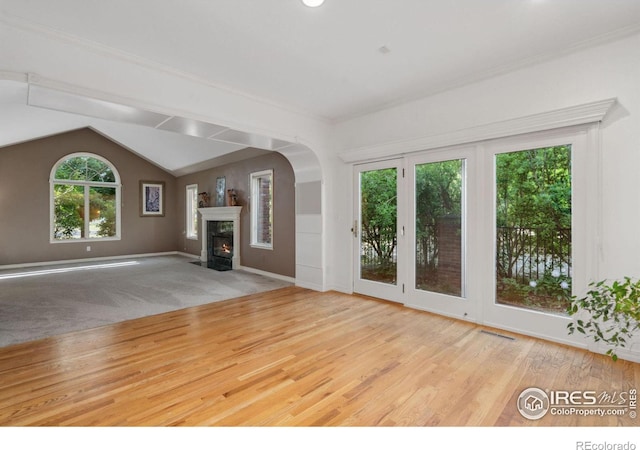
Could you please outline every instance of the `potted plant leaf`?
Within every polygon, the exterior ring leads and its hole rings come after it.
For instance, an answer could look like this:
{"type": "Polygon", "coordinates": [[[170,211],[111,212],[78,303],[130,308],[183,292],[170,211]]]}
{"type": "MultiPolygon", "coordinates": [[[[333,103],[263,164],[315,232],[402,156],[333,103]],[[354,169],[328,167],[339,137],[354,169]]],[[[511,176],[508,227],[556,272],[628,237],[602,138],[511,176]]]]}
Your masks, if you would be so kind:
{"type": "Polygon", "coordinates": [[[607,353],[615,362],[618,358],[616,349],[625,347],[628,339],[632,338],[640,329],[640,280],[633,281],[629,276],[609,283],[605,280],[589,285],[591,289],[581,298],[573,297],[567,311],[572,316],[579,313],[585,318],[580,318],[568,324],[568,333],[572,334],[577,331],[592,339],[596,342],[602,342],[610,347],[607,353]]]}

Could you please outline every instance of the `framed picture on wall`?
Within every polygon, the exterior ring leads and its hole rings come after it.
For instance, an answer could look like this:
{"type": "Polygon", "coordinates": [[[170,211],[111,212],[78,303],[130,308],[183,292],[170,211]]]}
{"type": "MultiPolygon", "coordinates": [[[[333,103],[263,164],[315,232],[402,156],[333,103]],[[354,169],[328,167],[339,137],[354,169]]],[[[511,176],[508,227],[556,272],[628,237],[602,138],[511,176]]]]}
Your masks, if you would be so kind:
{"type": "Polygon", "coordinates": [[[140,215],[144,217],[164,216],[164,199],[165,183],[158,181],[140,181],[140,206],[141,210],[140,215]]]}
{"type": "Polygon", "coordinates": [[[215,206],[219,207],[221,206],[225,206],[225,199],[226,193],[225,189],[226,183],[225,177],[218,177],[216,180],[216,201],[215,206]]]}

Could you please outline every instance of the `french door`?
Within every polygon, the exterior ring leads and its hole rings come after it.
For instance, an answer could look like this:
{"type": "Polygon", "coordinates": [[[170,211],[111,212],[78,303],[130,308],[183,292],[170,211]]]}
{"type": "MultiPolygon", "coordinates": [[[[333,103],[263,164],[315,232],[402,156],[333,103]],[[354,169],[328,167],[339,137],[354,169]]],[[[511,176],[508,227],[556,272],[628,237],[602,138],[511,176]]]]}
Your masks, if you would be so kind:
{"type": "Polygon", "coordinates": [[[405,271],[405,227],[404,222],[405,208],[402,160],[392,160],[355,166],[354,176],[355,208],[352,232],[354,236],[354,291],[363,294],[398,302],[402,302],[404,286],[403,278],[405,271]]]}
{"type": "Polygon", "coordinates": [[[409,158],[408,201],[411,205],[408,234],[411,249],[408,270],[409,287],[405,305],[474,321],[476,314],[476,306],[472,280],[468,275],[467,261],[473,254],[468,245],[468,224],[475,214],[475,202],[469,202],[469,183],[475,182],[472,168],[475,163],[475,154],[469,149],[449,149],[409,158]]]}
{"type": "Polygon", "coordinates": [[[485,224],[492,234],[485,237],[485,243],[491,242],[491,247],[485,245],[485,267],[491,267],[491,273],[484,273],[484,277],[491,280],[491,293],[487,292],[482,306],[483,323],[500,328],[574,344],[580,339],[567,334],[566,327],[570,320],[566,310],[572,295],[587,285],[592,272],[587,263],[595,257],[590,252],[588,223],[591,216],[587,190],[596,180],[589,181],[587,176],[589,161],[593,156],[587,152],[587,133],[559,131],[541,137],[533,136],[500,140],[489,145],[486,157],[494,174],[485,180],[484,191],[490,193],[492,201],[492,213],[485,224]]]}
{"type": "Polygon", "coordinates": [[[565,313],[571,296],[582,291],[595,276],[597,217],[593,210],[597,193],[592,173],[597,173],[597,155],[589,149],[595,132],[581,127],[494,140],[462,147],[442,149],[400,159],[355,166],[354,261],[354,291],[360,293],[403,303],[408,306],[513,331],[577,345],[579,337],[567,335],[566,326],[571,318],[565,313]]]}

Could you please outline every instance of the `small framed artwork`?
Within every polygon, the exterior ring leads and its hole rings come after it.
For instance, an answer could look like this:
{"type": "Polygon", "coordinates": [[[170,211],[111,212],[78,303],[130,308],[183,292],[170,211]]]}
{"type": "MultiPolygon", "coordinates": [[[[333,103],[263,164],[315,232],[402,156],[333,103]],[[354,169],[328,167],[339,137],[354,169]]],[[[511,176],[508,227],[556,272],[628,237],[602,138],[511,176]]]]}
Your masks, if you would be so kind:
{"type": "Polygon", "coordinates": [[[226,192],[225,188],[226,184],[225,177],[218,177],[216,180],[216,200],[215,207],[225,206],[225,200],[226,192]]]}
{"type": "Polygon", "coordinates": [[[165,183],[158,181],[140,181],[140,204],[141,210],[140,215],[144,217],[164,216],[164,199],[165,183]]]}

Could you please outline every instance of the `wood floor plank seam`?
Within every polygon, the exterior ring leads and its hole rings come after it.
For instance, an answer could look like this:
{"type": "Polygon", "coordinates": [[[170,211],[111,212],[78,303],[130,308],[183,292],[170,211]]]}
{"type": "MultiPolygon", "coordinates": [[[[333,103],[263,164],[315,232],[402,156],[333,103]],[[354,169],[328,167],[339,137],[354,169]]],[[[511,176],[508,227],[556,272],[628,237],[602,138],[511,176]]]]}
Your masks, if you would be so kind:
{"type": "Polygon", "coordinates": [[[537,422],[523,418],[515,408],[521,390],[534,386],[549,389],[629,390],[640,385],[640,364],[623,361],[614,362],[603,355],[523,336],[513,341],[482,333],[482,326],[405,307],[369,297],[290,287],[7,347],[0,349],[0,426],[468,426],[638,426],[638,422],[628,416],[610,417],[547,416],[537,422]]]}

